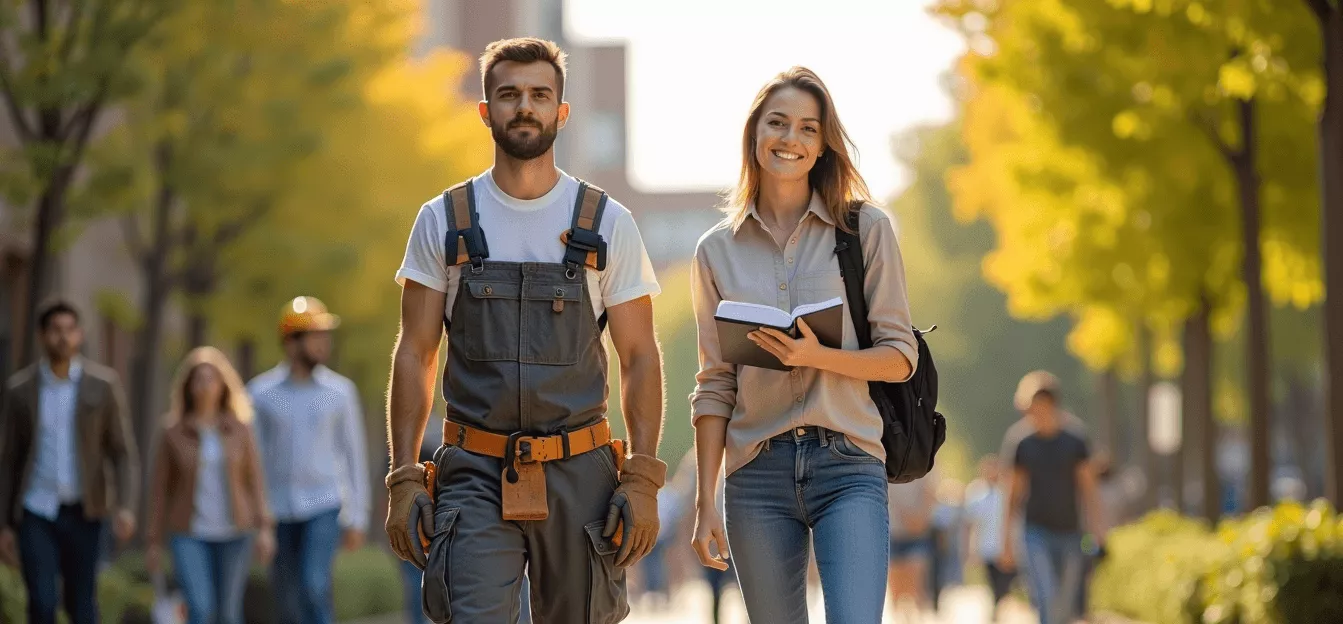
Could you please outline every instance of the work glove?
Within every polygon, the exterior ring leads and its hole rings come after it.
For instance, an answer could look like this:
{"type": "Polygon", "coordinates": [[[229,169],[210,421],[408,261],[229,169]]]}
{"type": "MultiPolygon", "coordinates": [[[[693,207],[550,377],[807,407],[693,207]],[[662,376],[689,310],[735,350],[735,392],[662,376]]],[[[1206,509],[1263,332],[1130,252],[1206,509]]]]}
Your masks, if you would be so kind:
{"type": "Polygon", "coordinates": [[[412,464],[392,470],[385,478],[385,483],[389,490],[388,512],[385,525],[392,550],[401,559],[412,563],[423,570],[427,561],[425,551],[429,537],[433,532],[434,504],[426,488],[426,470],[422,464],[412,464]]]}
{"type": "Polygon", "coordinates": [[[620,483],[612,497],[602,537],[611,540],[616,537],[621,545],[614,563],[619,567],[629,567],[647,555],[655,545],[660,526],[658,515],[657,492],[665,483],[667,465],[655,457],[636,454],[624,461],[620,476],[620,483]]]}

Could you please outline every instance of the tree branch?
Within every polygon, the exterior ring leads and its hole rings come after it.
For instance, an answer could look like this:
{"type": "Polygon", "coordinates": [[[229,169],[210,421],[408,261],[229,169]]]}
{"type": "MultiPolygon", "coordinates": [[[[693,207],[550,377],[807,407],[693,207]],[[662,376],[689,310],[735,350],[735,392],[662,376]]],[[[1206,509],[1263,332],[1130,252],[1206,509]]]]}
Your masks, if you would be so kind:
{"type": "Polygon", "coordinates": [[[1204,115],[1198,112],[1190,112],[1190,123],[1202,132],[1219,153],[1230,162],[1235,163],[1241,156],[1240,151],[1232,148],[1220,135],[1217,131],[1214,123],[1204,115]]]}
{"type": "Polygon", "coordinates": [[[225,246],[243,234],[248,228],[265,215],[269,208],[265,202],[257,201],[252,209],[230,222],[225,223],[216,229],[211,245],[216,248],[225,246]]]}
{"type": "Polygon", "coordinates": [[[107,96],[110,87],[111,75],[102,77],[95,95],[82,105],[70,118],[60,132],[59,136],[61,141],[65,141],[69,137],[71,132],[75,131],[77,135],[76,150],[83,148],[78,143],[86,142],[92,126],[107,96]]]}
{"type": "Polygon", "coordinates": [[[8,64],[4,62],[4,55],[0,53],[0,94],[3,98],[12,124],[21,143],[27,144],[33,142],[35,130],[30,126],[18,101],[16,93],[11,85],[8,64]]]}
{"type": "Polygon", "coordinates": [[[73,52],[77,29],[83,16],[84,9],[87,4],[87,0],[72,0],[69,14],[65,23],[65,28],[64,39],[61,44],[59,57],[62,63],[68,63],[73,52]]]}

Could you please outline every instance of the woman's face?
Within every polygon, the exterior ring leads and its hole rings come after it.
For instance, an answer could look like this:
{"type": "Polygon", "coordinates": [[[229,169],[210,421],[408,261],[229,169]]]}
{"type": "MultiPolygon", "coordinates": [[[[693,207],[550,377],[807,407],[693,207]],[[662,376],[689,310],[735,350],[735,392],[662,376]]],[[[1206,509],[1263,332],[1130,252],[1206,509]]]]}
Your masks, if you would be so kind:
{"type": "Polygon", "coordinates": [[[218,406],[224,389],[223,381],[219,373],[213,365],[203,364],[196,367],[193,372],[188,386],[188,390],[193,398],[193,405],[198,409],[211,405],[218,406]]]}
{"type": "Polygon", "coordinates": [[[762,107],[762,113],[755,127],[755,156],[761,167],[763,176],[787,180],[805,179],[825,147],[822,132],[820,103],[811,93],[792,87],[782,87],[769,96],[762,107]]]}

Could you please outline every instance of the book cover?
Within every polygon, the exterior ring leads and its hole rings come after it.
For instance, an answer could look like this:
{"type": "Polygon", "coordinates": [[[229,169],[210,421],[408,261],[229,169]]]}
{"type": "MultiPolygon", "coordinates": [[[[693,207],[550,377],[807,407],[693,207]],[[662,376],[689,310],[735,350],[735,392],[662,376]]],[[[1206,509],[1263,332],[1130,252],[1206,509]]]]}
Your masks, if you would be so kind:
{"type": "Polygon", "coordinates": [[[734,364],[784,371],[792,370],[765,349],[749,339],[748,334],[763,327],[770,327],[796,338],[800,336],[796,322],[799,318],[804,319],[822,345],[833,348],[842,348],[844,311],[842,299],[837,297],[824,302],[799,306],[791,313],[768,306],[730,301],[721,302],[715,315],[720,348],[724,361],[734,364]]]}

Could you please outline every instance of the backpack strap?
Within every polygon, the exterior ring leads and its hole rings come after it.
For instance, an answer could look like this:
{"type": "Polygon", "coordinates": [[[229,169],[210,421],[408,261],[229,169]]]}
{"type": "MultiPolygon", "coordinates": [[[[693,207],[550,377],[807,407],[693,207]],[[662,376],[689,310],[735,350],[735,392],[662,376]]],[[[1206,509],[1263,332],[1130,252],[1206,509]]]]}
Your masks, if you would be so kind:
{"type": "Polygon", "coordinates": [[[868,318],[868,307],[864,292],[865,270],[861,240],[857,233],[859,229],[859,211],[855,209],[848,212],[845,220],[854,233],[846,231],[839,227],[835,228],[837,244],[835,248],[848,301],[848,305],[858,341],[860,349],[872,348],[871,327],[868,318]]]}
{"type": "Polygon", "coordinates": [[[479,217],[476,207],[474,189],[472,181],[468,180],[445,191],[443,195],[445,210],[452,223],[446,235],[445,245],[446,257],[452,258],[450,266],[459,266],[470,263],[472,273],[478,273],[484,269],[484,260],[490,256],[484,233],[479,224],[479,217]]]}
{"type": "Polygon", "coordinates": [[[560,238],[566,247],[564,263],[568,270],[576,274],[580,268],[585,266],[600,271],[605,269],[607,262],[607,243],[598,232],[608,198],[607,194],[602,189],[581,181],[573,213],[572,228],[560,238]]]}

